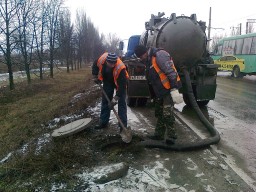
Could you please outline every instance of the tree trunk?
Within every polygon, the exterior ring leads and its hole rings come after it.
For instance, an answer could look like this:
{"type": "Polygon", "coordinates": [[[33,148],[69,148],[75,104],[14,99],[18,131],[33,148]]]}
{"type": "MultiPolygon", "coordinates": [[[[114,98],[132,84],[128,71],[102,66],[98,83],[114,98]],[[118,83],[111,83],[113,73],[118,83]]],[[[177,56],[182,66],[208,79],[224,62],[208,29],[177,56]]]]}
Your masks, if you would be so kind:
{"type": "Polygon", "coordinates": [[[14,88],[13,72],[12,69],[11,52],[10,34],[10,27],[9,29],[10,25],[10,22],[8,12],[7,1],[5,1],[6,18],[5,22],[6,26],[6,53],[5,57],[6,63],[8,67],[9,79],[10,90],[13,90],[14,88]]]}
{"type": "MultiPolygon", "coordinates": [[[[54,52],[53,46],[55,46],[51,43],[53,42],[50,42],[50,77],[53,78],[53,63],[54,57],[53,59],[54,55],[53,50],[54,52]]],[[[50,41],[52,41],[51,39],[50,41]]]]}
{"type": "Polygon", "coordinates": [[[73,64],[73,60],[71,63],[71,69],[73,72],[74,69],[73,64]]]}
{"type": "MultiPolygon", "coordinates": [[[[43,22],[45,21],[42,22],[41,33],[41,42],[40,47],[41,45],[40,52],[38,49],[39,55],[40,69],[40,78],[42,81],[43,77],[43,52],[44,38],[43,40],[44,36],[44,26],[43,22]]],[[[38,42],[37,45],[38,47],[38,42]]]]}
{"type": "Polygon", "coordinates": [[[22,50],[24,61],[26,74],[27,76],[27,81],[29,85],[31,82],[30,68],[28,60],[28,58],[27,45],[26,32],[25,25],[23,30],[24,32],[23,36],[24,34],[24,43],[23,52],[22,50]]]}
{"type": "Polygon", "coordinates": [[[69,67],[69,58],[66,58],[67,71],[68,74],[70,72],[69,67]]]}
{"type": "Polygon", "coordinates": [[[14,84],[13,75],[12,66],[10,58],[7,58],[7,62],[9,77],[9,82],[10,90],[13,90],[14,88],[14,84]]]}

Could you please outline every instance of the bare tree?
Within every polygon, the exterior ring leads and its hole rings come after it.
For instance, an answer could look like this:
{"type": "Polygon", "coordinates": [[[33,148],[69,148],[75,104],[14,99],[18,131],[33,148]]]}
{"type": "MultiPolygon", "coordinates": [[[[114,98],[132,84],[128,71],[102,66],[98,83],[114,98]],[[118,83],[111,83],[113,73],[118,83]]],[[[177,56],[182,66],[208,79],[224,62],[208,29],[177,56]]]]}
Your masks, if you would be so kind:
{"type": "Polygon", "coordinates": [[[50,73],[50,77],[54,78],[53,77],[53,71],[54,61],[56,50],[56,43],[58,38],[57,38],[59,27],[59,19],[61,8],[62,3],[63,5],[63,0],[49,0],[47,3],[47,14],[48,18],[47,27],[48,31],[49,49],[49,59],[50,73]]]}
{"type": "Polygon", "coordinates": [[[69,72],[69,67],[70,57],[72,53],[72,40],[73,30],[73,26],[71,23],[71,14],[69,10],[65,10],[61,13],[60,20],[59,38],[60,52],[60,53],[63,59],[65,58],[66,63],[67,67],[67,72],[69,72]]]}
{"type": "Polygon", "coordinates": [[[87,23],[88,23],[86,14],[84,11],[80,10],[81,11],[77,11],[76,18],[76,28],[77,46],[77,57],[79,65],[81,66],[83,61],[85,61],[88,49],[88,48],[87,39],[89,44],[90,43],[88,37],[88,33],[87,29],[88,29],[87,23]]]}
{"type": "Polygon", "coordinates": [[[118,34],[113,33],[115,34],[109,33],[106,38],[106,42],[107,50],[110,52],[118,52],[118,47],[120,40],[120,38],[116,35],[118,34]]]}
{"type": "Polygon", "coordinates": [[[20,8],[17,12],[18,22],[19,27],[17,31],[18,35],[18,44],[17,42],[18,47],[18,51],[21,52],[22,57],[22,61],[25,67],[27,78],[28,83],[30,83],[31,82],[30,67],[32,61],[32,57],[34,49],[34,44],[35,38],[33,22],[34,23],[38,22],[35,16],[39,8],[39,0],[27,0],[25,1],[21,1],[20,8]]]}
{"type": "Polygon", "coordinates": [[[212,52],[216,46],[217,45],[219,41],[225,37],[224,35],[218,35],[216,34],[212,37],[210,49],[212,52]]]}
{"type": "Polygon", "coordinates": [[[9,78],[9,85],[11,90],[14,89],[13,71],[12,68],[13,63],[12,58],[11,56],[15,46],[15,40],[13,34],[19,29],[16,25],[17,17],[17,11],[18,11],[20,7],[20,3],[18,1],[14,0],[1,0],[0,3],[0,32],[1,38],[0,49],[4,56],[4,61],[6,64],[8,68],[9,78]]]}
{"type": "Polygon", "coordinates": [[[86,61],[86,62],[90,62],[93,58],[94,48],[96,44],[96,40],[99,35],[98,31],[97,30],[94,26],[94,25],[91,21],[89,18],[87,21],[87,39],[88,39],[91,41],[87,43],[86,61]]]}
{"type": "Polygon", "coordinates": [[[44,48],[46,45],[46,36],[47,38],[46,29],[48,20],[47,9],[47,5],[45,1],[46,0],[41,0],[38,5],[40,8],[35,15],[34,18],[33,23],[32,21],[34,31],[36,54],[37,52],[37,58],[39,63],[40,75],[40,79],[43,79],[43,66],[44,52],[44,48]]]}
{"type": "Polygon", "coordinates": [[[104,34],[99,35],[99,33],[98,33],[95,38],[94,48],[93,53],[93,60],[97,58],[107,50],[107,46],[104,44],[105,40],[105,38],[104,34]]]}
{"type": "Polygon", "coordinates": [[[82,62],[87,62],[87,63],[93,60],[109,48],[110,49],[112,48],[113,51],[115,51],[117,47],[119,39],[117,41],[117,36],[115,35],[109,34],[108,39],[109,41],[105,42],[105,36],[103,35],[100,36],[98,29],[96,28],[90,18],[86,17],[86,13],[81,11],[77,13],[77,17],[76,24],[77,28],[76,32],[77,36],[77,55],[80,67],[82,62]]]}

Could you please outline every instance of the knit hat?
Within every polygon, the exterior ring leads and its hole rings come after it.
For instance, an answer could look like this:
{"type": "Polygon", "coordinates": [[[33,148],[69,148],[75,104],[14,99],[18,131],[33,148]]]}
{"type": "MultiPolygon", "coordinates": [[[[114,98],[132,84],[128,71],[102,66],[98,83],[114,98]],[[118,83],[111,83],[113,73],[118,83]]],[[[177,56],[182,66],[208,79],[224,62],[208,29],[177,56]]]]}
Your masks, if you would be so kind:
{"type": "Polygon", "coordinates": [[[137,57],[140,57],[147,52],[148,49],[143,45],[137,45],[134,50],[135,53],[137,57]]]}
{"type": "Polygon", "coordinates": [[[116,54],[114,53],[108,53],[108,55],[106,59],[107,62],[114,64],[117,62],[117,58],[118,58],[116,54]]]}

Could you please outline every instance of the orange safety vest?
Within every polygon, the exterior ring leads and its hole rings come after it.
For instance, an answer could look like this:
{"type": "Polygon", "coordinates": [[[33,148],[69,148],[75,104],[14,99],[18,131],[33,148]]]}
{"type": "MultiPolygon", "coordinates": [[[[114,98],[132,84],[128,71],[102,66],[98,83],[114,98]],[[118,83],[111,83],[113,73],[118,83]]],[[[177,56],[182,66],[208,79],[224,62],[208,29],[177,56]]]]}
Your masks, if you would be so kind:
{"type": "MultiPolygon", "coordinates": [[[[171,86],[168,78],[165,74],[165,73],[162,72],[158,66],[157,61],[156,63],[156,58],[154,55],[152,58],[152,65],[158,74],[163,85],[166,89],[171,89],[171,86]]],[[[177,74],[177,79],[176,79],[178,83],[180,80],[180,78],[175,67],[173,63],[172,62],[171,66],[173,69],[177,74]]]]}
{"type": "MultiPolygon", "coordinates": [[[[123,62],[122,62],[120,58],[118,58],[113,71],[114,82],[118,90],[117,78],[118,79],[120,72],[124,69],[126,69],[126,67],[123,62]]],[[[99,69],[98,79],[102,81],[103,79],[102,71],[103,67],[103,65],[105,62],[108,55],[108,53],[106,52],[102,55],[101,55],[97,62],[97,65],[99,69]]],[[[129,77],[127,70],[125,70],[127,80],[129,77]]]]}

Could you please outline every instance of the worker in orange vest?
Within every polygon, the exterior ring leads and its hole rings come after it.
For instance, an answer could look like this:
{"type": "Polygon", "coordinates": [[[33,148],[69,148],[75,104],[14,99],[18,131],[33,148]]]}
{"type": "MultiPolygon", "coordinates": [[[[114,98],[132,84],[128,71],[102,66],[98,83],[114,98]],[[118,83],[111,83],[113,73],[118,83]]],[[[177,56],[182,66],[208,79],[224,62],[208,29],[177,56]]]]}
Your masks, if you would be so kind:
{"type": "Polygon", "coordinates": [[[103,88],[106,93],[111,101],[110,106],[103,94],[102,96],[101,111],[99,124],[94,127],[97,129],[102,129],[107,127],[109,122],[110,114],[111,109],[118,103],[118,114],[123,123],[126,128],[127,126],[127,113],[126,96],[127,80],[129,77],[124,63],[119,59],[115,53],[108,53],[106,52],[99,57],[99,58],[94,61],[92,68],[92,73],[95,84],[101,84],[103,81],[103,88]],[[116,88],[116,94],[113,98],[114,90],[116,88]]]}
{"type": "Polygon", "coordinates": [[[151,88],[152,86],[155,99],[155,115],[158,119],[154,135],[148,137],[152,139],[157,140],[165,140],[165,133],[167,130],[167,136],[166,143],[170,144],[174,144],[176,139],[177,139],[177,135],[174,127],[175,119],[173,114],[173,110],[174,104],[177,104],[183,102],[182,96],[178,90],[181,86],[181,81],[173,62],[168,52],[162,49],[151,48],[147,49],[144,45],[139,45],[135,47],[135,53],[138,58],[140,58],[142,62],[146,64],[148,81],[151,88]]]}

